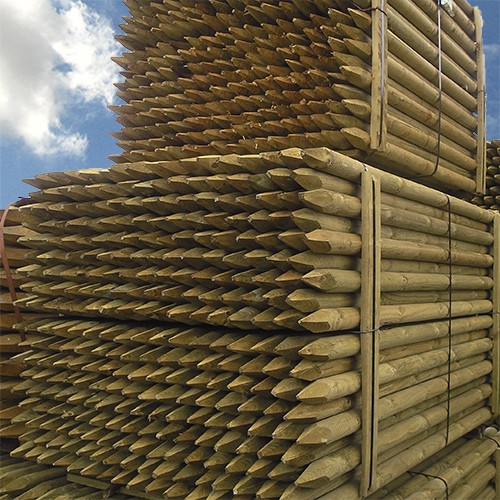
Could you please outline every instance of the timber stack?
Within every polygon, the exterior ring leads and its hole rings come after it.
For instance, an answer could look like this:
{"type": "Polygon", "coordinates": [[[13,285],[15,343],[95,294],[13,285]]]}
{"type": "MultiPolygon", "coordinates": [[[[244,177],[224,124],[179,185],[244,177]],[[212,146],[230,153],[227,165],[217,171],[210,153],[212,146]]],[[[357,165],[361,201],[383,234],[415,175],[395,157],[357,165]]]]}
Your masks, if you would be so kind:
{"type": "Polygon", "coordinates": [[[500,211],[500,140],[495,140],[488,143],[487,148],[487,160],[486,183],[486,190],[485,194],[478,194],[472,201],[483,208],[500,211]]]}
{"type": "Polygon", "coordinates": [[[25,430],[24,425],[16,422],[16,418],[22,410],[20,406],[20,396],[13,391],[14,386],[18,384],[21,380],[19,376],[26,366],[12,359],[17,354],[23,351],[24,333],[16,327],[23,319],[36,318],[38,314],[29,313],[14,305],[16,300],[25,297],[19,287],[22,282],[22,278],[16,270],[27,265],[32,251],[20,242],[21,237],[34,234],[34,232],[22,226],[22,217],[18,207],[11,207],[5,210],[0,210],[0,449],[9,450],[18,445],[17,439],[25,430]]]}
{"type": "MultiPolygon", "coordinates": [[[[434,455],[431,459],[424,462],[414,469],[396,479],[388,485],[367,498],[375,500],[381,498],[395,500],[416,500],[444,498],[467,499],[479,498],[492,500],[498,498],[497,492],[492,478],[497,474],[496,484],[498,485],[498,470],[495,470],[495,463],[498,464],[500,457],[498,446],[500,435],[497,428],[485,428],[483,434],[458,440],[434,455]]],[[[338,491],[336,497],[325,496],[324,498],[353,499],[359,498],[355,492],[352,485],[346,485],[338,491]]]]}
{"type": "MultiPolygon", "coordinates": [[[[436,454],[489,422],[498,411],[498,264],[498,216],[462,200],[374,168],[326,148],[292,149],[279,152],[203,157],[173,161],[118,164],[107,170],[46,174],[29,181],[39,189],[21,209],[26,225],[39,231],[20,240],[35,251],[31,264],[19,270],[27,280],[22,289],[29,295],[18,303],[35,310],[63,315],[24,323],[27,334],[42,338],[17,358],[30,366],[17,390],[29,397],[29,410],[22,416],[29,430],[16,454],[66,468],[71,473],[121,485],[122,492],[153,499],[162,494],[174,498],[315,498],[327,494],[344,498],[348,491],[365,496],[391,484],[396,490],[420,463],[436,454]]],[[[477,491],[491,491],[492,452],[472,473],[488,479],[477,491]]],[[[469,472],[457,478],[457,488],[467,487],[469,472]]]]}
{"type": "MultiPolygon", "coordinates": [[[[2,483],[0,487],[0,498],[7,500],[14,498],[18,500],[97,500],[103,498],[103,492],[98,489],[84,486],[68,481],[65,469],[52,467],[41,464],[33,464],[33,462],[14,457],[2,452],[0,458],[1,467],[0,474],[2,483]]],[[[114,495],[112,499],[125,499],[130,497],[122,495],[114,495]]]]}
{"type": "Polygon", "coordinates": [[[113,107],[123,128],[115,135],[124,151],[112,158],[117,162],[168,160],[210,154],[244,154],[283,149],[293,146],[305,148],[323,146],[448,192],[484,193],[485,171],[485,96],[481,14],[465,0],[437,3],[432,0],[363,0],[353,3],[342,0],[245,1],[235,0],[200,2],[186,0],[161,2],[129,0],[125,1],[132,15],[122,27],[125,34],[117,38],[130,51],[115,59],[122,68],[125,81],[117,86],[124,104],[113,107]]]}
{"type": "Polygon", "coordinates": [[[279,498],[284,499],[494,497],[499,488],[499,432],[492,424],[500,411],[500,216],[466,201],[485,188],[484,75],[480,12],[464,1],[333,0],[209,0],[125,0],[130,12],[119,40],[129,51],[116,59],[126,80],[116,86],[124,103],[113,108],[123,129],[116,136],[123,151],[110,168],[43,174],[29,181],[37,189],[20,211],[28,233],[18,241],[34,252],[21,270],[23,294],[17,305],[48,316],[18,324],[34,341],[15,360],[28,366],[15,390],[26,398],[18,422],[27,426],[14,455],[64,469],[72,480],[140,498],[219,499],[279,498]]]}

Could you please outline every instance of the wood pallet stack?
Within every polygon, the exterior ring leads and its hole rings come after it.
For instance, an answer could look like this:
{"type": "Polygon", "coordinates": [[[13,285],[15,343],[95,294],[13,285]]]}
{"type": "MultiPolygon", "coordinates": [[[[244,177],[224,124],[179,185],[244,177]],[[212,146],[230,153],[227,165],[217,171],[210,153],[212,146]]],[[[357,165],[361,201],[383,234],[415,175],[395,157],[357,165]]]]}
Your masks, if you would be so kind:
{"type": "Polygon", "coordinates": [[[22,363],[16,362],[11,358],[21,352],[23,348],[20,344],[24,335],[14,326],[22,320],[38,315],[29,314],[14,307],[13,303],[16,298],[22,298],[27,295],[22,293],[19,287],[22,281],[17,269],[27,265],[31,250],[18,241],[21,237],[30,235],[34,232],[22,226],[22,217],[17,207],[11,207],[7,212],[0,210],[0,256],[5,255],[0,261],[0,446],[2,450],[7,450],[17,446],[17,437],[24,432],[24,425],[15,422],[16,417],[22,410],[18,405],[20,397],[11,390],[20,381],[19,374],[26,368],[22,363]]]}
{"type": "Polygon", "coordinates": [[[314,498],[355,488],[364,495],[374,493],[498,414],[498,314],[500,298],[498,287],[499,217],[472,204],[384,172],[325,148],[295,149],[251,155],[212,156],[152,163],[140,162],[113,166],[107,171],[77,171],[39,176],[31,181],[39,190],[22,210],[27,225],[40,233],[21,239],[37,253],[21,272],[29,279],[23,289],[34,295],[19,302],[35,310],[64,314],[64,318],[26,323],[27,331],[38,339],[19,359],[30,366],[20,389],[30,398],[24,419],[32,432],[23,436],[19,454],[67,467],[69,471],[121,485],[126,492],[152,499],[162,493],[171,498],[314,498]]]}
{"type": "Polygon", "coordinates": [[[500,140],[496,140],[488,143],[487,148],[487,160],[486,183],[486,191],[484,195],[478,194],[472,201],[483,208],[500,211],[500,140]]]}
{"type": "Polygon", "coordinates": [[[452,10],[433,1],[363,0],[354,5],[344,0],[271,0],[267,1],[215,0],[202,3],[192,0],[158,2],[129,0],[125,1],[131,13],[118,39],[129,51],[114,60],[123,68],[124,82],[117,85],[124,104],[113,107],[123,128],[115,136],[124,152],[113,157],[116,162],[168,160],[210,154],[246,154],[294,147],[327,147],[446,191],[484,192],[485,150],[484,121],[484,77],[480,11],[463,0],[453,2],[452,10]]]}

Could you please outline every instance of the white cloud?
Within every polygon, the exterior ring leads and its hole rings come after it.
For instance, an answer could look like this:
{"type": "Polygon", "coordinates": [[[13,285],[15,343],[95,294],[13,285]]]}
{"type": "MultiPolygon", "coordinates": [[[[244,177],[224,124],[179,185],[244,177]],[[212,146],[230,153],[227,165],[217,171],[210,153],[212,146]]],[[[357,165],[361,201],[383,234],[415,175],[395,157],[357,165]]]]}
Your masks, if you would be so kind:
{"type": "Polygon", "coordinates": [[[484,47],[484,51],[486,56],[496,56],[500,54],[500,44],[485,44],[484,47]]]}
{"type": "Polygon", "coordinates": [[[80,0],[0,0],[0,126],[3,135],[22,139],[37,155],[55,155],[82,156],[88,145],[87,137],[77,131],[79,124],[66,119],[71,109],[85,103],[110,104],[114,95],[113,82],[118,80],[118,67],[109,58],[119,53],[119,45],[113,40],[113,30],[108,20],[92,10],[80,0]]]}

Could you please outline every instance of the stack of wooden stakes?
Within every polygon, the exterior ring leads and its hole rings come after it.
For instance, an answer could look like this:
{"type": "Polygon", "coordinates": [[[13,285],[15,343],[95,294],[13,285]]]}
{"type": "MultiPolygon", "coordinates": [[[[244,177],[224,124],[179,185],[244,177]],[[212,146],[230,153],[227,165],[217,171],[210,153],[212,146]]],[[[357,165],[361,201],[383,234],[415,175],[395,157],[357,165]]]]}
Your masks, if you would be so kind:
{"type": "MultiPolygon", "coordinates": [[[[69,472],[117,484],[135,496],[183,498],[311,498],[375,492],[384,487],[398,488],[423,459],[438,463],[441,451],[484,424],[498,413],[498,309],[498,216],[469,203],[381,171],[325,148],[295,149],[253,155],[212,156],[152,163],[143,162],[115,165],[107,171],[81,171],[40,175],[31,182],[41,190],[32,194],[32,204],[21,208],[27,224],[41,233],[21,239],[37,252],[30,265],[20,270],[29,279],[23,289],[33,295],[19,302],[32,309],[66,315],[24,324],[27,331],[40,338],[20,359],[30,367],[19,390],[27,393],[29,410],[23,417],[30,430],[16,453],[67,468],[69,472]]],[[[454,482],[465,487],[469,472],[454,482]]]]}
{"type": "MultiPolygon", "coordinates": [[[[413,470],[401,476],[368,498],[372,499],[411,500],[435,499],[440,498],[493,500],[498,498],[498,465],[500,457],[499,445],[500,434],[497,428],[486,428],[483,434],[460,439],[445,448],[413,470]]],[[[338,489],[336,499],[358,498],[351,484],[338,489]]]]}
{"type": "Polygon", "coordinates": [[[477,195],[472,201],[483,208],[500,211],[500,140],[496,140],[488,143],[487,148],[487,162],[486,185],[486,191],[484,195],[477,195]]]}
{"type": "MultiPolygon", "coordinates": [[[[25,359],[31,366],[25,388],[32,404],[27,425],[34,430],[22,438],[23,445],[15,452],[32,460],[67,467],[71,480],[78,474],[125,487],[119,492],[147,498],[224,498],[317,498],[333,488],[332,498],[358,497],[360,422],[355,395],[328,401],[326,390],[350,392],[357,371],[334,374],[347,367],[343,359],[313,363],[307,361],[320,358],[326,347],[337,346],[340,356],[354,351],[352,344],[360,338],[322,337],[246,334],[201,328],[168,327],[66,318],[54,320],[42,320],[28,328],[33,334],[47,332],[45,341],[37,344],[25,359]],[[295,367],[288,373],[284,367],[295,367]]],[[[443,393],[381,422],[381,457],[395,457],[383,463],[380,472],[389,483],[383,492],[409,486],[406,469],[425,471],[430,464],[415,467],[426,456],[435,468],[445,456],[445,466],[456,467],[450,459],[467,461],[469,466],[452,477],[458,487],[470,476],[486,467],[486,484],[478,492],[491,488],[493,455],[498,446],[488,440],[474,441],[474,446],[451,437],[452,445],[435,456],[436,447],[443,446],[447,396],[443,393]],[[477,446],[482,451],[479,462],[470,459],[477,446]],[[429,430],[417,424],[426,417],[429,430]],[[393,468],[404,457],[406,462],[393,468]]],[[[484,400],[492,390],[484,376],[464,384],[464,369],[452,372],[456,386],[451,393],[451,432],[460,436],[489,417],[484,400]]],[[[386,406],[392,396],[408,395],[437,385],[439,377],[416,385],[414,389],[393,393],[380,400],[386,406]]],[[[404,347],[422,351],[422,342],[404,347]]],[[[408,357],[393,360],[393,364],[413,361],[408,357]]],[[[453,345],[455,349],[468,348],[467,343],[453,345]]],[[[476,366],[469,364],[469,380],[476,366]]],[[[380,364],[385,371],[392,362],[380,364]]]]}
{"type": "Polygon", "coordinates": [[[484,68],[480,12],[465,0],[453,2],[452,11],[433,0],[362,0],[354,4],[345,0],[250,0],[211,0],[202,4],[194,0],[143,1],[125,0],[132,16],[121,27],[126,34],[116,37],[130,51],[115,59],[124,71],[125,82],[116,85],[125,104],[113,107],[123,128],[116,136],[124,152],[113,157],[116,162],[168,160],[210,154],[245,154],[291,147],[328,147],[387,170],[449,192],[483,193],[485,168],[484,101],[484,68]]]}
{"type": "MultiPolygon", "coordinates": [[[[122,319],[165,319],[242,328],[306,330],[318,333],[357,328],[360,322],[358,299],[362,281],[362,213],[368,220],[374,206],[360,184],[366,165],[324,148],[308,150],[293,149],[259,155],[206,157],[171,162],[128,164],[99,173],[101,183],[86,184],[89,173],[83,172],[80,183],[47,188],[31,194],[32,204],[21,207],[28,227],[37,228],[39,233],[19,240],[37,251],[32,264],[21,271],[31,279],[22,289],[38,296],[25,301],[31,308],[87,315],[97,314],[122,319]]],[[[452,197],[375,170],[386,182],[380,204],[381,278],[381,325],[447,318],[451,275],[452,317],[491,312],[490,292],[494,284],[491,276],[494,214],[452,197]]],[[[37,178],[32,183],[39,185],[47,181],[37,178]]]]}
{"type": "MultiPolygon", "coordinates": [[[[19,500],[98,500],[103,498],[103,492],[95,488],[82,486],[78,484],[68,482],[65,468],[57,468],[40,465],[35,465],[30,461],[24,460],[1,453],[0,458],[1,467],[0,472],[1,483],[0,494],[0,500],[11,500],[15,498],[19,500]]],[[[126,498],[130,497],[114,495],[113,499],[126,498]]]]}
{"type": "Polygon", "coordinates": [[[18,207],[11,207],[7,210],[0,210],[0,449],[9,450],[18,445],[17,437],[25,431],[24,425],[15,422],[16,417],[22,410],[18,405],[20,400],[19,396],[13,392],[13,387],[20,382],[19,375],[26,367],[21,363],[15,361],[11,358],[24,350],[22,344],[25,335],[14,325],[24,319],[39,316],[34,314],[29,314],[25,311],[21,312],[14,304],[16,299],[26,297],[19,288],[22,280],[16,269],[26,266],[29,261],[30,249],[19,242],[19,238],[35,233],[21,225],[22,219],[18,207]]]}

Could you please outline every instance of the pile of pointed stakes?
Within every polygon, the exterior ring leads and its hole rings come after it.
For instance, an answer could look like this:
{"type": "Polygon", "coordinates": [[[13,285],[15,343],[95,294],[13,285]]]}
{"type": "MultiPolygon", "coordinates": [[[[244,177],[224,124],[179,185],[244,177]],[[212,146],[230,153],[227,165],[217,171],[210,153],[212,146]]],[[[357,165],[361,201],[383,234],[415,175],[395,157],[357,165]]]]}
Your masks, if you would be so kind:
{"type": "Polygon", "coordinates": [[[124,82],[117,85],[123,104],[112,107],[122,128],[115,136],[123,152],[113,157],[116,162],[169,160],[209,154],[245,154],[293,147],[330,147],[384,169],[426,183],[443,191],[476,193],[484,190],[485,153],[484,124],[484,70],[480,12],[465,0],[453,1],[452,12],[434,0],[361,0],[355,3],[344,0],[249,0],[212,0],[201,3],[195,0],[125,1],[131,15],[121,27],[125,34],[116,38],[130,51],[114,59],[123,69],[124,82]]]}
{"type": "Polygon", "coordinates": [[[27,226],[40,232],[21,239],[36,252],[31,264],[19,270],[28,279],[22,288],[31,295],[18,302],[32,309],[66,316],[25,323],[27,334],[36,337],[29,352],[17,357],[30,367],[19,390],[28,396],[24,418],[32,433],[25,435],[18,453],[68,468],[69,472],[114,483],[137,495],[189,498],[317,498],[344,485],[359,487],[362,433],[361,382],[364,306],[363,283],[369,281],[363,261],[379,251],[377,323],[380,353],[376,361],[379,388],[376,485],[381,488],[474,429],[490,421],[498,399],[498,343],[494,336],[498,297],[493,292],[493,256],[499,251],[493,227],[496,215],[471,204],[376,169],[325,148],[295,149],[251,155],[210,156],[166,162],[118,164],[109,169],[43,174],[29,181],[39,189],[21,210],[27,226]],[[364,215],[377,213],[381,227],[370,228],[364,215]],[[375,185],[380,186],[379,204],[365,197],[375,185]]]}
{"type": "MultiPolygon", "coordinates": [[[[26,326],[29,333],[45,338],[31,345],[31,351],[20,356],[30,367],[19,390],[26,391],[26,424],[31,431],[21,438],[22,443],[15,455],[66,468],[70,474],[94,478],[121,487],[118,492],[146,498],[220,499],[229,498],[318,498],[330,491],[331,498],[357,498],[360,457],[359,362],[359,337],[355,335],[301,335],[250,333],[204,327],[118,322],[70,317],[38,320],[26,326]]],[[[395,330],[383,336],[380,370],[384,378],[379,440],[381,485],[388,491],[412,484],[408,470],[426,470],[429,465],[457,467],[452,460],[463,458],[469,465],[453,476],[456,485],[485,466],[489,483],[493,454],[499,447],[490,440],[464,445],[463,435],[490,419],[486,398],[491,394],[485,353],[459,358],[462,352],[481,351],[480,330],[455,336],[453,350],[454,361],[448,400],[442,366],[408,375],[408,366],[417,366],[418,354],[423,361],[445,355],[439,340],[424,342],[417,336],[398,348],[389,341],[395,330]],[[446,444],[447,403],[450,409],[449,447],[438,453],[446,444]],[[417,467],[426,457],[431,459],[417,467]]],[[[430,323],[428,329],[440,330],[440,323],[430,323]]]]}
{"type": "Polygon", "coordinates": [[[380,248],[380,325],[400,324],[490,313],[494,240],[492,225],[496,215],[469,203],[376,169],[325,148],[303,150],[295,149],[252,155],[209,156],[177,161],[118,165],[102,171],[81,171],[41,175],[30,182],[42,189],[30,195],[32,203],[21,208],[26,225],[39,233],[19,239],[36,251],[31,264],[19,270],[29,279],[22,289],[33,294],[18,302],[34,309],[82,315],[143,320],[157,319],[197,324],[201,323],[247,329],[310,331],[317,333],[355,329],[360,326],[361,253],[366,222],[361,220],[363,204],[371,212],[372,205],[362,196],[360,181],[365,171],[381,178],[380,229],[374,241],[380,248]]]}
{"type": "Polygon", "coordinates": [[[22,278],[17,272],[18,268],[28,265],[31,250],[18,241],[20,237],[32,235],[34,232],[22,226],[22,219],[18,208],[12,206],[7,212],[0,210],[0,220],[4,220],[3,226],[0,226],[0,238],[3,243],[0,246],[0,256],[5,249],[6,258],[0,260],[0,446],[4,451],[18,445],[16,439],[24,430],[24,425],[15,423],[15,417],[22,411],[18,406],[19,396],[12,391],[13,387],[20,381],[19,374],[25,369],[24,365],[11,359],[15,354],[22,352],[23,347],[19,345],[23,336],[15,326],[22,319],[39,316],[16,310],[13,304],[16,298],[22,298],[26,296],[19,288],[22,278]]]}
{"type": "Polygon", "coordinates": [[[487,154],[486,191],[485,195],[477,195],[472,201],[483,208],[500,211],[500,140],[496,140],[488,143],[487,148],[487,154]]]}
{"type": "MultiPolygon", "coordinates": [[[[414,469],[402,475],[368,498],[374,500],[383,498],[385,500],[432,500],[440,498],[493,500],[498,498],[498,470],[495,466],[500,460],[500,449],[498,445],[500,441],[500,432],[495,428],[485,428],[479,435],[469,435],[454,442],[414,469]]],[[[347,484],[337,490],[336,496],[324,496],[323,499],[336,498],[344,500],[358,498],[352,485],[347,484]]]]}
{"type": "MultiPolygon", "coordinates": [[[[98,500],[103,498],[103,492],[98,489],[69,482],[64,468],[54,468],[24,460],[4,454],[0,454],[0,478],[1,482],[0,489],[0,500],[35,500],[98,500]]],[[[128,496],[114,495],[113,499],[129,498],[128,496]]]]}

